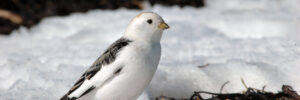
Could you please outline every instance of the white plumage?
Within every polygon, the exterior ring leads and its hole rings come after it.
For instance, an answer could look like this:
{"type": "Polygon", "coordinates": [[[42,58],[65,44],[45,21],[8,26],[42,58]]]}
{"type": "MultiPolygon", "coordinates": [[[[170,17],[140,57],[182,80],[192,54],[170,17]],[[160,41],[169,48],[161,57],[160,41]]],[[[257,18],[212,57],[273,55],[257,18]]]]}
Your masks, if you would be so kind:
{"type": "Polygon", "coordinates": [[[73,87],[61,100],[127,100],[135,100],[143,91],[147,87],[151,80],[157,68],[160,58],[161,52],[161,48],[160,41],[162,36],[163,30],[169,28],[169,27],[159,15],[151,12],[143,13],[136,16],[129,24],[123,37],[110,46],[95,62],[82,76],[75,84],[73,87]]]}

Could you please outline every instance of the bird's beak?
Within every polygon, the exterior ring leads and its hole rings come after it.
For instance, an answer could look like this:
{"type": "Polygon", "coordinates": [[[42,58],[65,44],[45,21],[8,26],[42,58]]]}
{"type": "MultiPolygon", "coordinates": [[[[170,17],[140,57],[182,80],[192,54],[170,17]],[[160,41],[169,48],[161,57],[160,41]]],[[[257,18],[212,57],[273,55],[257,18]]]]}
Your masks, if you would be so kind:
{"type": "Polygon", "coordinates": [[[158,28],[163,29],[161,30],[168,29],[169,28],[168,24],[164,23],[166,22],[161,22],[158,26],[158,28]]]}

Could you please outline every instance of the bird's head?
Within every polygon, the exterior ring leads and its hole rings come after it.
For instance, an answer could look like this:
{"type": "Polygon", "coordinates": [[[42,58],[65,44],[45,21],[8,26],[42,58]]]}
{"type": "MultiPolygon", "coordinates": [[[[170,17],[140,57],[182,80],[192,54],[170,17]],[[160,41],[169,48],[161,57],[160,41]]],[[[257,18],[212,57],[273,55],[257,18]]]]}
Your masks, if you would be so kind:
{"type": "Polygon", "coordinates": [[[141,13],[134,17],[128,26],[126,32],[125,31],[125,36],[128,38],[134,39],[143,40],[154,42],[160,42],[161,37],[163,32],[163,30],[168,29],[169,27],[159,15],[155,13],[151,12],[143,12],[145,13],[141,13]]]}

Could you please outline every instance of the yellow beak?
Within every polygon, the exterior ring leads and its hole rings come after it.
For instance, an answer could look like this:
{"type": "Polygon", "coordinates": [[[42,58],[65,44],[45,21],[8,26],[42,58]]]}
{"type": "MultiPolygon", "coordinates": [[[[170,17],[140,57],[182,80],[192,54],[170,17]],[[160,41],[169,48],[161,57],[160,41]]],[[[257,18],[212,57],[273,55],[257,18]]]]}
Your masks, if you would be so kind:
{"type": "Polygon", "coordinates": [[[158,27],[159,28],[163,30],[166,29],[170,28],[169,27],[165,22],[163,22],[159,24],[158,27]]]}

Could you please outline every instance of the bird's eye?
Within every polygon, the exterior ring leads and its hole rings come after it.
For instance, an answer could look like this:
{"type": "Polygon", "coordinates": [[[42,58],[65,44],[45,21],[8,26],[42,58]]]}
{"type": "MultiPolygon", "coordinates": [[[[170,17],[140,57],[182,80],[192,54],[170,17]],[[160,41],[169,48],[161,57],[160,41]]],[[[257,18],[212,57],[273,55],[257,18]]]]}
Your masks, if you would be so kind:
{"type": "Polygon", "coordinates": [[[147,20],[148,24],[152,24],[152,19],[149,19],[147,20]]]}

